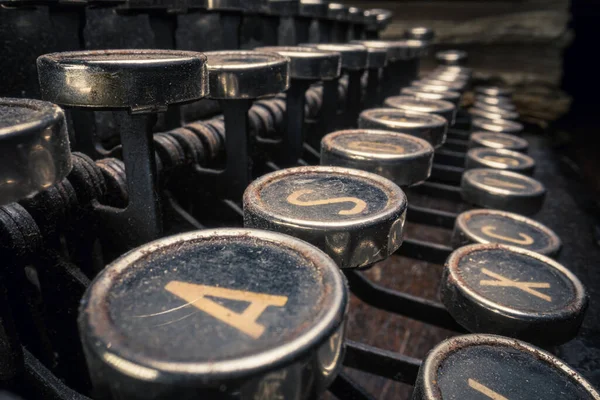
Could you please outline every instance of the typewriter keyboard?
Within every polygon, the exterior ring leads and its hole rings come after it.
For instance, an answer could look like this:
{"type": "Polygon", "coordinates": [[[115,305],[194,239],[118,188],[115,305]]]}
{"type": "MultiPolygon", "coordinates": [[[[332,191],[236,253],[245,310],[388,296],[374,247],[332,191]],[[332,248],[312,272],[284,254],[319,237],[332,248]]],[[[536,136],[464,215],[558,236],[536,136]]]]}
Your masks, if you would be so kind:
{"type": "Polygon", "coordinates": [[[401,41],[379,39],[393,15],[385,9],[364,9],[321,0],[0,0],[0,222],[0,400],[105,400],[212,399],[267,400],[352,399],[459,399],[463,400],[600,399],[600,272],[600,250],[593,234],[593,217],[579,201],[587,189],[540,133],[521,120],[510,87],[489,85],[469,65],[467,52],[459,49],[434,52],[436,67],[427,71],[419,62],[433,52],[435,33],[427,27],[410,28],[401,41]]]}

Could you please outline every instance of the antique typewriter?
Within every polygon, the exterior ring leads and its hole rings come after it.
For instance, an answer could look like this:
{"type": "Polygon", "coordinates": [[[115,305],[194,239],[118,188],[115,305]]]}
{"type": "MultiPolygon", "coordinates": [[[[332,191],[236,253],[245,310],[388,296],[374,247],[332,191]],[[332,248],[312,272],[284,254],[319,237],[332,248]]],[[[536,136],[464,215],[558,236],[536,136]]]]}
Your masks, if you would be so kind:
{"type": "Polygon", "coordinates": [[[479,84],[462,50],[435,51],[436,67],[426,71],[419,63],[430,51],[435,32],[422,26],[409,29],[404,40],[385,41],[378,38],[392,16],[384,9],[368,10],[317,0],[0,0],[0,261],[0,399],[375,399],[599,399],[600,367],[600,251],[592,233],[594,217],[579,202],[587,190],[540,134],[520,121],[508,87],[479,84]]]}

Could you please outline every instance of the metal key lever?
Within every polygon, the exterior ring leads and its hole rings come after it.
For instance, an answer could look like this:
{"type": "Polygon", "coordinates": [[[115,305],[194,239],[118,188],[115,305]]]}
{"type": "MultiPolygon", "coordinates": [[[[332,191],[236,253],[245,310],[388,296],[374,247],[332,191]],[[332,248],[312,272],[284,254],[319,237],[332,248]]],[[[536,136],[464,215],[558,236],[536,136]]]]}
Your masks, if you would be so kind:
{"type": "Polygon", "coordinates": [[[404,316],[412,319],[457,332],[464,332],[464,328],[458,325],[442,304],[405,293],[385,288],[370,281],[359,272],[348,270],[344,271],[349,284],[351,292],[364,302],[372,306],[386,311],[404,316]]]}
{"type": "Polygon", "coordinates": [[[414,385],[422,362],[421,360],[406,356],[399,353],[381,349],[350,340],[346,340],[345,343],[346,352],[344,360],[344,365],[348,367],[384,377],[399,382],[414,385]]]}
{"type": "Polygon", "coordinates": [[[326,51],[308,47],[281,47],[265,47],[254,49],[259,51],[273,52],[290,59],[290,86],[286,94],[286,100],[285,115],[286,125],[282,143],[281,153],[278,158],[278,163],[282,166],[296,166],[302,154],[303,144],[305,140],[304,132],[305,118],[305,105],[306,93],[312,83],[338,78],[340,74],[341,64],[341,56],[338,52],[326,51]]]}
{"type": "Polygon", "coordinates": [[[219,51],[206,53],[208,60],[208,78],[210,90],[210,98],[219,100],[223,111],[226,135],[225,136],[226,166],[223,171],[207,170],[196,166],[195,170],[199,177],[203,175],[212,180],[214,188],[218,190],[220,195],[233,200],[239,200],[251,179],[252,166],[250,156],[252,145],[249,130],[248,111],[254,99],[264,96],[277,94],[288,88],[290,65],[288,59],[275,53],[251,51],[219,51]],[[229,184],[225,187],[217,185],[215,180],[221,176],[225,177],[229,184]]]}
{"type": "Polygon", "coordinates": [[[207,80],[206,57],[201,53],[166,50],[106,50],[57,53],[41,56],[38,60],[38,70],[42,96],[58,104],[75,108],[114,110],[119,125],[129,192],[129,204],[124,210],[101,206],[97,209],[107,217],[107,228],[112,238],[119,238],[118,243],[126,249],[155,238],[161,234],[161,223],[159,197],[156,185],[156,169],[152,136],[153,114],[166,110],[169,105],[184,103],[202,98],[207,92],[207,80]]]}

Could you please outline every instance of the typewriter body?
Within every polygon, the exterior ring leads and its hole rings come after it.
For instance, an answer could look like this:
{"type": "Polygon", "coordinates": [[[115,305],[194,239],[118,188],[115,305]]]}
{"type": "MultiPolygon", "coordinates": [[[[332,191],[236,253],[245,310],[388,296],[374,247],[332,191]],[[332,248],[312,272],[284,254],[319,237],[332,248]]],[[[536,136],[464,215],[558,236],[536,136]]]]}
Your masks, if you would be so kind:
{"type": "Polygon", "coordinates": [[[407,30],[403,40],[386,41],[378,38],[393,16],[386,9],[365,9],[319,0],[0,0],[0,255],[0,399],[277,399],[600,399],[600,271],[600,251],[593,235],[594,217],[580,202],[587,189],[536,129],[521,122],[509,87],[486,85],[468,65],[468,54],[460,49],[434,52],[436,67],[425,72],[419,61],[431,54],[436,33],[424,26],[407,30]]]}

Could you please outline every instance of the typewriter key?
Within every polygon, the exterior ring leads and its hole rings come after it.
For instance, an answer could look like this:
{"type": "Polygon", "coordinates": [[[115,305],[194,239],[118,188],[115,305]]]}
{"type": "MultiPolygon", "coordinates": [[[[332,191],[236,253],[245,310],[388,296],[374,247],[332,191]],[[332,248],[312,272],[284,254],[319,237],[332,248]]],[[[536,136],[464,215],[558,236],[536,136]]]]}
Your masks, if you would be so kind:
{"type": "Polygon", "coordinates": [[[441,73],[446,74],[450,74],[459,75],[471,78],[473,72],[471,68],[465,66],[455,65],[441,65],[436,68],[433,71],[434,74],[439,74],[441,73]]]}
{"type": "Polygon", "coordinates": [[[264,96],[277,94],[287,89],[289,85],[289,62],[285,57],[272,53],[249,51],[216,51],[205,53],[207,60],[209,87],[210,98],[222,100],[236,99],[253,99],[264,96]]]}
{"type": "Polygon", "coordinates": [[[442,100],[450,102],[456,106],[460,105],[461,98],[461,94],[457,92],[453,91],[434,92],[426,90],[422,87],[407,87],[401,89],[401,95],[405,96],[409,96],[416,97],[428,100],[442,100]]]}
{"type": "MultiPolygon", "coordinates": [[[[36,60],[42,97],[46,100],[65,106],[83,109],[114,110],[113,117],[120,135],[127,178],[129,201],[126,209],[96,208],[102,215],[106,227],[122,246],[128,249],[159,237],[162,231],[162,220],[152,128],[158,112],[165,112],[170,106],[201,99],[208,93],[206,57],[202,53],[170,50],[141,50],[128,49],[120,50],[77,51],[42,55],[36,60]]],[[[78,139],[87,140],[91,149],[95,144],[88,130],[75,131],[78,139]]]]}
{"type": "Polygon", "coordinates": [[[434,100],[408,96],[393,96],[387,98],[384,103],[384,106],[407,111],[412,111],[438,115],[446,119],[449,126],[453,126],[456,113],[456,108],[453,103],[442,100],[434,100]]]}
{"type": "Polygon", "coordinates": [[[471,148],[466,155],[465,169],[482,168],[488,168],[508,170],[531,176],[535,168],[535,162],[533,158],[519,152],[503,149],[496,149],[485,147],[471,148]]]}
{"type": "Polygon", "coordinates": [[[359,170],[334,167],[317,166],[286,169],[265,175],[252,183],[245,192],[243,200],[245,226],[287,233],[313,244],[331,256],[340,268],[353,268],[366,267],[391,255],[402,244],[402,233],[407,207],[406,197],[400,188],[392,182],[380,176],[359,170]]]}
{"type": "Polygon", "coordinates": [[[380,83],[381,70],[386,67],[393,54],[393,45],[386,41],[366,40],[357,40],[350,42],[353,43],[363,45],[368,49],[369,54],[368,77],[367,86],[365,92],[365,108],[370,108],[378,104],[380,104],[382,99],[380,83]],[[378,54],[383,52],[383,55],[372,56],[371,53],[378,54]],[[378,62],[374,57],[381,58],[378,62]]]}
{"type": "Polygon", "coordinates": [[[376,108],[366,110],[361,113],[359,117],[359,128],[364,129],[376,129],[387,130],[412,135],[426,140],[435,148],[439,147],[445,142],[448,124],[445,119],[437,115],[423,113],[389,108],[376,108]]]}
{"type": "Polygon", "coordinates": [[[471,332],[478,333],[495,333],[543,345],[560,345],[576,336],[582,321],[587,304],[587,297],[580,281],[567,269],[555,261],[538,253],[521,248],[497,244],[474,244],[459,248],[450,255],[445,264],[441,284],[441,300],[456,321],[471,332]]]}
{"type": "Polygon", "coordinates": [[[515,111],[511,111],[499,108],[493,110],[475,107],[471,107],[468,111],[474,118],[482,118],[490,120],[516,120],[519,118],[519,114],[515,111]]]}
{"type": "Polygon", "coordinates": [[[498,210],[484,209],[476,209],[460,213],[456,220],[451,240],[454,248],[473,243],[497,243],[519,247],[549,256],[555,256],[561,248],[561,242],[558,236],[549,228],[529,218],[516,214],[498,210]]]}
{"type": "Polygon", "coordinates": [[[465,170],[461,182],[461,193],[464,200],[468,202],[479,206],[515,212],[520,214],[529,215],[537,213],[542,207],[545,197],[546,191],[543,185],[535,179],[515,172],[484,168],[465,170]]]}
{"type": "Polygon", "coordinates": [[[453,337],[437,345],[427,356],[420,368],[412,400],[461,399],[522,400],[539,399],[583,400],[600,400],[600,395],[582,376],[551,354],[524,342],[495,335],[478,334],[453,337]]]}
{"type": "Polygon", "coordinates": [[[462,66],[467,63],[468,56],[467,52],[460,50],[447,50],[445,51],[440,51],[436,53],[435,57],[439,64],[446,66],[462,66]]]}
{"type": "Polygon", "coordinates": [[[341,66],[341,57],[339,53],[307,47],[293,47],[278,46],[274,47],[262,47],[254,50],[261,52],[273,52],[290,59],[290,86],[286,94],[286,119],[287,123],[283,138],[283,145],[279,161],[280,166],[287,166],[296,165],[302,154],[302,147],[304,140],[303,128],[304,124],[305,104],[306,92],[312,83],[322,80],[331,80],[339,77],[341,66]]]}
{"type": "Polygon", "coordinates": [[[472,126],[473,130],[480,130],[499,133],[505,133],[515,135],[521,134],[524,128],[522,124],[514,121],[499,119],[492,120],[483,118],[472,118],[472,126]]]}
{"type": "Polygon", "coordinates": [[[473,104],[473,107],[483,110],[488,111],[495,113],[499,113],[503,111],[516,111],[516,106],[511,102],[501,103],[494,105],[488,103],[484,101],[478,100],[476,99],[473,104]]]}
{"type": "Polygon", "coordinates": [[[62,106],[88,108],[111,109],[127,109],[134,113],[166,111],[168,105],[182,103],[200,99],[208,93],[206,75],[206,58],[202,53],[168,50],[99,50],[56,53],[39,56],[37,63],[42,98],[62,106]]]}
{"type": "Polygon", "coordinates": [[[461,93],[465,91],[467,84],[467,82],[463,80],[448,80],[438,79],[434,77],[417,80],[410,83],[415,87],[426,87],[432,86],[435,88],[431,91],[438,91],[437,88],[440,87],[446,90],[456,91],[461,93]]]}
{"type": "Polygon", "coordinates": [[[223,111],[226,133],[226,166],[225,173],[228,184],[223,195],[234,200],[240,198],[251,179],[250,147],[248,121],[248,110],[252,104],[252,100],[259,97],[278,94],[289,87],[289,76],[290,64],[289,59],[276,53],[249,51],[219,51],[206,53],[207,59],[210,98],[219,100],[223,111]]]}
{"type": "Polygon", "coordinates": [[[497,149],[504,149],[517,151],[522,153],[526,153],[528,149],[528,143],[526,140],[511,134],[497,133],[481,131],[482,132],[473,132],[470,136],[468,146],[470,148],[485,147],[497,149]]]}
{"type": "Polygon", "coordinates": [[[58,106],[44,101],[24,99],[0,98],[0,158],[2,165],[0,169],[0,205],[10,203],[34,194],[49,187],[65,178],[71,169],[72,165],[69,141],[64,113],[58,106]]]}
{"type": "Polygon", "coordinates": [[[427,141],[410,135],[380,130],[357,129],[333,132],[323,138],[321,144],[321,165],[335,166],[359,169],[380,175],[392,181],[400,187],[413,185],[424,181],[430,176],[433,160],[434,149],[427,141]]]}
{"type": "Polygon", "coordinates": [[[405,38],[409,39],[420,40],[430,42],[435,38],[435,33],[433,29],[426,27],[420,26],[410,28],[405,31],[405,38]]]}
{"type": "Polygon", "coordinates": [[[344,117],[337,123],[345,126],[355,126],[357,118],[361,108],[362,88],[361,80],[364,70],[368,68],[369,55],[366,47],[358,44],[306,44],[304,45],[326,51],[337,52],[341,54],[343,72],[348,75],[348,84],[346,100],[346,112],[344,117]]]}
{"type": "Polygon", "coordinates": [[[475,94],[483,96],[492,97],[511,98],[514,92],[513,90],[507,87],[491,86],[477,86],[475,89],[475,94]]]}
{"type": "Polygon", "coordinates": [[[347,309],[347,286],[335,263],[317,248],[294,238],[276,233],[247,229],[217,229],[191,232],[161,239],[137,248],[118,259],[101,272],[88,289],[82,301],[79,316],[79,327],[94,386],[99,395],[129,399],[224,398],[234,397],[242,399],[273,398],[305,398],[310,393],[322,393],[341,368],[344,317],[347,309]]]}
{"type": "Polygon", "coordinates": [[[514,104],[510,98],[502,97],[498,97],[479,95],[475,95],[475,102],[484,103],[493,106],[504,107],[510,110],[512,106],[514,110],[514,104]]]}

